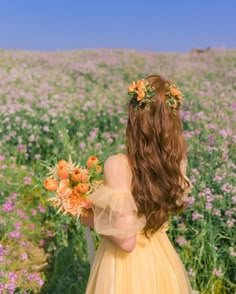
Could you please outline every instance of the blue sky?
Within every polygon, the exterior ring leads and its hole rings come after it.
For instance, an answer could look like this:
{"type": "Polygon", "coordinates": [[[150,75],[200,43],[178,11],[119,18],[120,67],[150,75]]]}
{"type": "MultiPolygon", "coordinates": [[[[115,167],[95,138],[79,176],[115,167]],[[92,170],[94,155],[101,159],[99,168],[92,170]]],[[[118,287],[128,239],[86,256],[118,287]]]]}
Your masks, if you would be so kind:
{"type": "Polygon", "coordinates": [[[7,49],[50,50],[60,50],[106,48],[123,48],[161,52],[185,52],[194,47],[205,48],[209,46],[216,48],[236,48],[236,0],[175,0],[156,0],[148,1],[120,0],[114,1],[108,0],[0,0],[0,48],[7,49]]]}

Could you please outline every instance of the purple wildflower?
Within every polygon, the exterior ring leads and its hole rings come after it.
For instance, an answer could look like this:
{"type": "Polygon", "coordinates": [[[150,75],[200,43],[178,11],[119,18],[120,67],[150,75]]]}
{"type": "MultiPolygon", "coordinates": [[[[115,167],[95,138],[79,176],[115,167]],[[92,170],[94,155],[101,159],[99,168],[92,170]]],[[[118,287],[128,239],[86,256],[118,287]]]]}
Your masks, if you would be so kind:
{"type": "Polygon", "coordinates": [[[26,253],[22,253],[20,257],[21,260],[27,260],[28,258],[28,254],[26,253]]]}
{"type": "Polygon", "coordinates": [[[14,210],[15,208],[15,203],[13,203],[11,199],[8,199],[7,202],[5,202],[2,206],[3,211],[5,212],[9,212],[14,210]]]}
{"type": "Polygon", "coordinates": [[[9,237],[13,239],[14,238],[20,238],[22,234],[18,231],[13,231],[8,233],[9,237]]]}
{"type": "Polygon", "coordinates": [[[186,237],[180,236],[178,236],[176,239],[176,241],[180,246],[186,244],[187,242],[188,241],[184,238],[186,237]]]}
{"type": "Polygon", "coordinates": [[[213,271],[213,276],[214,274],[217,278],[218,277],[222,276],[222,272],[221,269],[216,269],[216,267],[213,271]]]}
{"type": "Polygon", "coordinates": [[[18,222],[13,225],[15,228],[15,229],[19,231],[21,229],[22,223],[23,222],[18,222]]]}
{"type": "Polygon", "coordinates": [[[202,219],[205,217],[203,215],[197,212],[193,212],[192,215],[192,220],[194,221],[198,219],[202,219]]]}
{"type": "Polygon", "coordinates": [[[21,152],[26,152],[27,149],[25,145],[18,145],[18,151],[21,152]]]}
{"type": "Polygon", "coordinates": [[[84,149],[86,146],[87,145],[83,142],[82,141],[79,145],[80,149],[84,149]]]}
{"type": "Polygon", "coordinates": [[[31,178],[27,177],[24,177],[24,184],[27,185],[31,184],[32,181],[31,178]]]}
{"type": "Polygon", "coordinates": [[[46,211],[46,209],[40,205],[39,204],[38,208],[41,213],[45,213],[46,211]]]}

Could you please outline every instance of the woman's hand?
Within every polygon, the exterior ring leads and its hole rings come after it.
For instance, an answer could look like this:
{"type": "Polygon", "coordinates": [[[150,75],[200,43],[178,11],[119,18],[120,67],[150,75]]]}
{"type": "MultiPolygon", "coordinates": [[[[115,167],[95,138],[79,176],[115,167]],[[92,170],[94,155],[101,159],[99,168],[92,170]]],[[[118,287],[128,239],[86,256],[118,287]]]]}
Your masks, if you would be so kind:
{"type": "Polygon", "coordinates": [[[81,223],[82,224],[86,226],[88,226],[92,228],[94,228],[94,215],[92,209],[89,209],[88,212],[88,216],[86,217],[81,217],[79,218],[81,223]]]}

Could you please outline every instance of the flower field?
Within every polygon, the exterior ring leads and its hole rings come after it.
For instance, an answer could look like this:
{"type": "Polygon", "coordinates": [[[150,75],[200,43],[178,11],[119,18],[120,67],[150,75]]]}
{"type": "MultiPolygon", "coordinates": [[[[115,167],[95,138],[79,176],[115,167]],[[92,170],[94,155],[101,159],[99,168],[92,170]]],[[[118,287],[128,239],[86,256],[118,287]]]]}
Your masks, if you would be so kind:
{"type": "MultiPolygon", "coordinates": [[[[236,252],[235,241],[236,183],[235,179],[236,171],[236,50],[211,50],[205,53],[165,54],[126,50],[88,50],[61,52],[40,52],[0,50],[0,228],[0,293],[48,293],[65,294],[84,293],[89,271],[89,264],[84,233],[84,229],[75,218],[57,214],[47,200],[47,195],[42,183],[47,172],[41,161],[56,159],[68,159],[70,154],[73,160],[84,163],[89,155],[96,155],[103,161],[112,154],[125,151],[126,104],[128,100],[127,89],[130,82],[154,73],[159,73],[175,82],[184,94],[182,112],[184,127],[188,148],[188,168],[187,173],[193,184],[193,190],[188,199],[189,208],[181,215],[172,217],[168,234],[186,267],[193,289],[198,293],[204,294],[209,293],[215,294],[236,293],[236,252]]],[[[94,234],[94,242],[98,242],[98,236],[94,234]]]]}

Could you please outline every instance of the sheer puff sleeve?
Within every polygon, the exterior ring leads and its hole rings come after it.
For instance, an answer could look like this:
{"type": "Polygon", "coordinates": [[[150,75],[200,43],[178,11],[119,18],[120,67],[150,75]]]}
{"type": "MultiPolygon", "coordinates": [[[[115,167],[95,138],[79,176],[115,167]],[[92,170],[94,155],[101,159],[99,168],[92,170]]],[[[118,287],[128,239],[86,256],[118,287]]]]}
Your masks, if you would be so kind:
{"type": "Polygon", "coordinates": [[[112,236],[119,238],[128,238],[134,235],[143,229],[146,223],[145,216],[137,217],[137,208],[130,189],[131,181],[131,172],[128,166],[126,156],[121,154],[122,155],[114,155],[108,158],[104,166],[104,182],[95,192],[90,195],[90,199],[93,203],[94,225],[96,232],[103,235],[112,236]]]}

